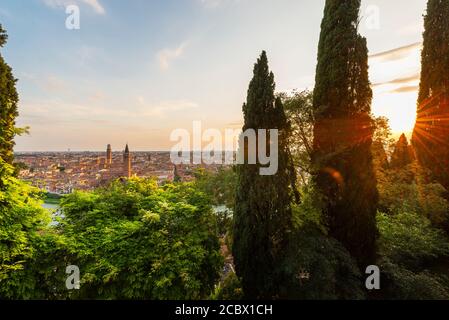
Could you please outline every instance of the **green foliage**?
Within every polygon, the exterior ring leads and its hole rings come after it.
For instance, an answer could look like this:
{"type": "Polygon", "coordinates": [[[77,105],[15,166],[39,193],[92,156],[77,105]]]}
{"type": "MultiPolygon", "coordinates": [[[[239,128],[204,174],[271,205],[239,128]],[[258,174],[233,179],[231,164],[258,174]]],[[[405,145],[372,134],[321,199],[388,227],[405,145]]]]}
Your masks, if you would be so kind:
{"type": "MultiPolygon", "coordinates": [[[[14,136],[18,133],[18,129],[15,126],[15,121],[18,114],[18,107],[17,107],[19,98],[15,87],[16,83],[16,80],[13,75],[11,67],[5,62],[1,54],[0,55],[0,156],[6,163],[11,164],[13,163],[13,158],[14,136]]],[[[4,46],[7,40],[7,36],[5,31],[0,24],[0,48],[4,46]]]]}
{"type": "Polygon", "coordinates": [[[326,222],[322,214],[324,202],[319,192],[317,192],[316,187],[312,183],[307,186],[301,189],[301,204],[292,204],[293,216],[293,223],[295,228],[299,229],[303,228],[307,226],[312,226],[320,230],[323,234],[327,234],[327,227],[326,222]]]}
{"type": "Polygon", "coordinates": [[[377,142],[381,144],[385,151],[390,148],[391,145],[395,142],[392,138],[392,131],[389,123],[389,119],[387,117],[381,116],[379,117],[374,117],[373,119],[375,128],[373,138],[373,142],[377,142]]]}
{"type": "Polygon", "coordinates": [[[174,183],[178,183],[182,181],[182,179],[180,175],[179,174],[178,169],[176,165],[174,165],[174,176],[173,181],[174,183]]]}
{"type": "Polygon", "coordinates": [[[423,166],[431,171],[434,178],[449,191],[449,140],[447,132],[449,121],[449,76],[447,71],[449,67],[449,14],[449,2],[440,0],[428,0],[427,13],[424,18],[424,26],[421,77],[418,101],[418,113],[416,125],[413,134],[412,142],[415,148],[417,157],[423,166]]]}
{"type": "Polygon", "coordinates": [[[431,265],[437,263],[440,258],[449,255],[449,243],[442,231],[433,227],[428,219],[412,212],[401,212],[395,215],[378,214],[378,225],[381,236],[379,240],[380,255],[379,266],[382,271],[382,292],[383,298],[390,299],[449,299],[449,283],[443,275],[425,269],[431,265]]]}
{"type": "Polygon", "coordinates": [[[306,186],[309,182],[309,176],[311,173],[311,158],[313,150],[313,128],[315,120],[314,118],[313,101],[313,92],[312,92],[306,90],[301,92],[294,91],[291,95],[284,94],[280,94],[284,107],[287,118],[291,126],[291,136],[289,140],[289,148],[292,155],[294,166],[298,169],[301,185],[306,186]]]}
{"type": "Polygon", "coordinates": [[[243,292],[240,281],[237,276],[234,272],[230,272],[225,278],[222,283],[218,284],[210,298],[212,300],[239,300],[243,299],[243,292]]]}
{"type": "Polygon", "coordinates": [[[323,234],[321,230],[312,224],[307,224],[297,230],[293,233],[288,247],[285,252],[285,259],[280,260],[280,264],[277,268],[281,271],[285,278],[281,286],[281,296],[289,297],[287,299],[314,300],[345,299],[363,299],[365,296],[362,286],[361,275],[356,263],[346,249],[337,241],[323,234]]]}
{"type": "Polygon", "coordinates": [[[419,206],[418,187],[414,179],[415,168],[412,166],[408,166],[401,169],[378,171],[377,174],[379,195],[380,193],[379,209],[385,212],[395,212],[404,207],[418,208],[419,206]]]}
{"type": "Polygon", "coordinates": [[[322,193],[326,203],[325,210],[331,235],[342,243],[357,260],[361,267],[374,263],[375,258],[376,228],[375,219],[378,197],[371,150],[374,127],[371,112],[372,91],[368,77],[368,57],[366,39],[358,34],[360,0],[327,0],[324,11],[318,53],[318,61],[313,101],[315,118],[312,163],[314,167],[314,182],[322,193]]]}
{"type": "Polygon", "coordinates": [[[372,93],[369,83],[368,73],[366,39],[359,35],[357,30],[359,20],[360,0],[341,1],[337,0],[326,0],[318,50],[318,62],[316,76],[316,83],[314,91],[314,106],[317,119],[330,116],[335,117],[347,117],[359,113],[370,113],[372,93]]]}
{"type": "Polygon", "coordinates": [[[2,285],[0,291],[0,296],[10,299],[33,299],[46,300],[67,299],[72,296],[71,292],[66,289],[65,282],[67,277],[66,270],[66,266],[70,265],[70,255],[63,237],[53,229],[48,227],[42,229],[37,236],[30,238],[30,245],[33,254],[27,257],[23,262],[23,268],[11,272],[9,277],[2,285]]]}
{"type": "Polygon", "coordinates": [[[379,181],[379,173],[383,174],[385,170],[389,169],[390,164],[388,157],[391,147],[395,140],[391,138],[392,132],[389,124],[389,120],[385,117],[374,117],[374,124],[375,128],[373,138],[373,142],[371,150],[373,157],[373,162],[374,168],[379,181]]]}
{"type": "Polygon", "coordinates": [[[430,183],[422,185],[418,183],[418,196],[420,208],[420,212],[422,212],[422,215],[426,217],[436,226],[444,228],[447,230],[449,225],[449,203],[446,197],[447,192],[441,184],[437,183],[430,183]]]}
{"type": "Polygon", "coordinates": [[[396,264],[392,263],[388,259],[384,259],[379,265],[382,271],[382,282],[384,287],[382,290],[383,297],[386,299],[397,300],[449,300],[449,287],[448,282],[445,278],[427,271],[415,272],[409,270],[396,264]]]}
{"type": "Polygon", "coordinates": [[[2,47],[6,44],[8,37],[6,32],[2,27],[0,23],[0,47],[2,47]]]}
{"type": "Polygon", "coordinates": [[[426,170],[413,160],[413,155],[404,135],[397,143],[391,140],[391,132],[387,122],[380,119],[376,124],[375,144],[373,148],[374,160],[380,198],[379,207],[384,213],[378,214],[377,222],[380,233],[378,259],[377,264],[381,270],[381,290],[373,296],[374,298],[389,299],[449,299],[449,284],[447,280],[447,259],[449,243],[443,232],[436,226],[444,226],[447,221],[449,205],[444,196],[446,191],[440,184],[433,182],[426,170]],[[391,163],[387,160],[387,152],[392,154],[391,163]]]}
{"type": "Polygon", "coordinates": [[[50,204],[59,205],[60,201],[61,201],[62,197],[61,195],[50,193],[46,193],[43,198],[45,203],[50,204]]]}
{"type": "MultiPolygon", "coordinates": [[[[290,204],[295,191],[296,177],[293,168],[287,144],[290,130],[280,97],[276,99],[274,94],[275,86],[273,73],[269,71],[267,55],[264,50],[254,67],[253,78],[249,85],[246,103],[243,105],[244,121],[243,131],[250,129],[279,129],[278,150],[278,170],[275,175],[265,176],[260,174],[261,163],[237,165],[237,182],[234,219],[233,246],[232,250],[237,274],[241,280],[244,293],[246,298],[271,298],[277,296],[280,278],[274,271],[276,265],[280,263],[286,244],[288,231],[292,229],[292,212],[290,204]]],[[[247,159],[248,153],[248,145],[242,151],[247,159]]],[[[270,150],[270,142],[267,138],[265,150],[270,150]]]]}
{"type": "Polygon", "coordinates": [[[449,221],[449,202],[445,199],[446,191],[443,186],[435,182],[429,182],[428,176],[425,170],[415,161],[410,164],[401,168],[395,167],[391,169],[378,169],[377,174],[379,194],[380,194],[379,209],[384,212],[393,214],[404,209],[407,210],[420,213],[423,217],[427,217],[436,226],[447,228],[449,221]]]}
{"type": "Polygon", "coordinates": [[[408,141],[405,135],[406,134],[402,134],[399,139],[395,146],[395,148],[393,154],[392,154],[390,163],[390,167],[395,169],[399,168],[403,168],[406,166],[411,164],[413,160],[408,141]]]}
{"type": "Polygon", "coordinates": [[[154,180],[141,180],[136,178],[121,182],[114,182],[110,187],[92,192],[76,192],[66,197],[61,204],[65,217],[61,222],[60,229],[66,239],[68,248],[72,256],[71,263],[79,266],[82,274],[81,288],[73,298],[102,299],[197,299],[207,297],[212,291],[219,274],[222,261],[219,251],[216,220],[209,203],[204,195],[195,189],[193,184],[182,184],[158,186],[154,180]]]}
{"type": "MultiPolygon", "coordinates": [[[[16,82],[11,69],[0,54],[0,299],[11,298],[49,297],[41,294],[40,288],[44,288],[47,279],[41,271],[41,277],[33,277],[33,270],[28,266],[31,261],[39,262],[48,257],[47,245],[51,236],[51,232],[48,227],[51,220],[50,213],[41,207],[40,192],[36,189],[16,179],[17,168],[13,167],[13,155],[14,137],[27,132],[26,128],[21,129],[15,127],[15,120],[18,115],[17,106],[19,98],[15,86],[16,82]]],[[[0,48],[5,45],[7,38],[6,33],[0,24],[0,48]]]]}
{"type": "Polygon", "coordinates": [[[0,229],[1,241],[0,298],[37,299],[198,299],[206,297],[213,291],[222,263],[219,247],[216,219],[206,197],[191,184],[166,185],[159,188],[155,181],[135,179],[114,182],[110,187],[91,192],[76,192],[64,198],[61,205],[65,218],[60,218],[57,226],[49,227],[50,213],[40,207],[40,203],[29,195],[34,190],[10,177],[7,192],[0,195],[2,200],[8,199],[12,204],[1,212],[2,222],[0,229]],[[81,290],[69,291],[65,288],[65,268],[69,265],[78,265],[81,271],[81,290]]]}
{"type": "Polygon", "coordinates": [[[226,236],[227,240],[232,236],[232,232],[233,210],[235,202],[235,192],[237,180],[236,172],[234,167],[224,168],[220,167],[215,173],[201,169],[195,173],[195,187],[209,197],[210,203],[214,206],[214,210],[218,220],[219,235],[226,236]]]}
{"type": "Polygon", "coordinates": [[[199,190],[200,190],[211,197],[210,202],[215,206],[225,206],[230,209],[233,209],[235,202],[235,190],[237,179],[235,168],[233,167],[226,168],[220,167],[216,173],[209,172],[203,169],[198,170],[195,174],[195,184],[199,190]]]}
{"type": "Polygon", "coordinates": [[[282,296],[292,299],[320,300],[325,299],[361,299],[365,297],[362,287],[361,274],[354,260],[345,248],[336,240],[328,236],[327,229],[322,213],[323,200],[312,184],[302,189],[301,198],[301,204],[293,206],[293,214],[294,228],[290,235],[289,244],[284,253],[285,255],[277,268],[285,277],[282,288],[282,296]],[[310,276],[303,277],[304,273],[310,276]]]}
{"type": "Polygon", "coordinates": [[[430,221],[426,218],[418,214],[411,212],[401,212],[394,215],[378,214],[378,225],[381,236],[379,240],[380,250],[380,254],[389,258],[392,262],[411,267],[415,267],[430,259],[434,259],[445,255],[449,255],[449,243],[443,232],[433,227],[430,221]]]}
{"type": "Polygon", "coordinates": [[[35,293],[29,290],[36,281],[36,278],[22,277],[18,275],[28,274],[28,262],[35,260],[42,254],[41,249],[44,245],[45,240],[48,236],[48,225],[51,220],[50,213],[42,208],[38,190],[16,179],[13,175],[14,168],[10,165],[6,163],[0,157],[0,298],[7,298],[28,297],[35,293]]]}

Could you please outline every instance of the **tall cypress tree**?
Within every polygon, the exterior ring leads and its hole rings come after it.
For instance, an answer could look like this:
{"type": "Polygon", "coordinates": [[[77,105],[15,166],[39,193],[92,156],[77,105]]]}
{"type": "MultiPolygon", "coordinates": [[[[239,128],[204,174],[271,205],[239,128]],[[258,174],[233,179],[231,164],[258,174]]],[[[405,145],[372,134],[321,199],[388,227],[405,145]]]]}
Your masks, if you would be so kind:
{"type": "Polygon", "coordinates": [[[427,6],[427,13],[424,20],[424,39],[422,55],[422,69],[418,104],[417,121],[414,130],[412,141],[418,159],[421,165],[429,170],[438,181],[449,191],[449,71],[449,0],[429,0],[427,6]]]}
{"type": "Polygon", "coordinates": [[[392,169],[399,169],[403,168],[412,163],[413,159],[407,138],[406,138],[405,134],[402,134],[396,144],[392,155],[390,164],[392,169]]]}
{"type": "Polygon", "coordinates": [[[375,255],[375,245],[377,233],[375,216],[377,211],[378,195],[372,160],[371,148],[373,133],[373,122],[370,115],[371,109],[372,92],[368,76],[368,56],[366,40],[358,34],[358,17],[361,0],[327,0],[325,6],[318,52],[318,61],[314,94],[314,108],[316,121],[314,129],[314,150],[312,158],[315,172],[314,177],[315,183],[323,195],[330,234],[345,245],[345,246],[356,259],[361,267],[373,262],[375,255]]]}
{"type": "MultiPolygon", "coordinates": [[[[276,271],[276,267],[285,252],[287,237],[292,227],[292,214],[291,205],[295,187],[292,183],[294,172],[288,150],[287,141],[290,130],[281,100],[275,97],[274,92],[275,88],[274,75],[269,70],[266,52],[264,50],[254,67],[254,76],[250,83],[247,95],[247,102],[243,105],[244,119],[244,125],[243,130],[274,129],[279,129],[278,147],[278,170],[276,174],[271,176],[261,176],[259,170],[262,166],[257,160],[257,164],[242,164],[237,166],[237,173],[238,177],[234,218],[234,231],[233,252],[237,275],[241,278],[244,292],[247,298],[264,298],[268,299],[279,296],[279,288],[282,284],[282,275],[276,271]]],[[[269,138],[265,147],[269,150],[269,138]]],[[[248,152],[246,144],[245,155],[248,152]]]]}
{"type": "MultiPolygon", "coordinates": [[[[17,105],[19,98],[15,87],[16,81],[12,73],[12,69],[6,64],[0,52],[0,156],[6,163],[13,164],[13,157],[14,137],[16,132],[15,125],[15,120],[18,115],[17,105]]],[[[0,24],[0,49],[6,44],[7,38],[6,33],[0,24]]]]}
{"type": "Polygon", "coordinates": [[[178,168],[175,164],[174,166],[173,173],[174,178],[173,176],[173,182],[177,183],[182,182],[182,179],[180,175],[179,176],[178,168]]]}

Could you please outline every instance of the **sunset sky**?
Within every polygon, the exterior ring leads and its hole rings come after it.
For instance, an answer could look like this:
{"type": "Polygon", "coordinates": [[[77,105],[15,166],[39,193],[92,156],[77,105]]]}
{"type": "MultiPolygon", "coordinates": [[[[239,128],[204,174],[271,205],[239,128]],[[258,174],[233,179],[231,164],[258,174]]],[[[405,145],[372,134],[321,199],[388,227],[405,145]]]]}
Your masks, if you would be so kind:
{"type": "MultiPolygon", "coordinates": [[[[8,30],[9,42],[1,52],[14,70],[21,99],[19,125],[30,125],[32,134],[17,139],[16,151],[103,150],[109,142],[115,150],[121,150],[128,141],[132,150],[168,150],[173,144],[169,139],[171,131],[178,128],[191,129],[193,120],[201,120],[204,128],[222,129],[240,127],[242,122],[241,108],[252,73],[252,66],[262,50],[267,51],[277,84],[277,91],[313,88],[319,33],[325,0],[29,0],[0,0],[0,22],[8,30]],[[81,30],[69,30],[65,28],[65,7],[69,4],[78,4],[81,11],[81,30]]],[[[367,37],[370,54],[370,78],[374,90],[373,113],[390,117],[392,129],[397,133],[410,131],[414,124],[420,67],[420,53],[426,0],[371,0],[363,2],[360,32],[367,37]],[[379,10],[379,28],[368,28],[369,24],[365,20],[374,8],[379,10]]]]}

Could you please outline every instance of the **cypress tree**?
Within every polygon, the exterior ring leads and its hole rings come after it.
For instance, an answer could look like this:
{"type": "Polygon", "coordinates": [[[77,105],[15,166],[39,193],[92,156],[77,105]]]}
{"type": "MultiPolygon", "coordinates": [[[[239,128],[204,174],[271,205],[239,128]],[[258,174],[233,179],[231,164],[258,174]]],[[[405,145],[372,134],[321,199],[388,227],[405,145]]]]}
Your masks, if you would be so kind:
{"type": "Polygon", "coordinates": [[[174,175],[173,182],[178,183],[182,181],[182,179],[180,175],[179,174],[178,169],[176,165],[174,165],[173,174],[174,175]]]}
{"type": "Polygon", "coordinates": [[[314,168],[314,180],[324,199],[324,209],[331,235],[344,244],[363,269],[375,259],[375,245],[377,234],[375,214],[377,210],[378,194],[371,150],[374,127],[371,112],[372,91],[368,77],[368,56],[366,40],[358,34],[358,16],[361,0],[327,0],[325,6],[318,52],[318,61],[313,103],[315,115],[313,164],[314,168]]]}
{"type": "MultiPolygon", "coordinates": [[[[15,124],[15,120],[18,115],[18,111],[17,107],[19,98],[15,87],[16,81],[12,73],[12,70],[4,60],[0,52],[0,157],[7,163],[12,165],[14,156],[13,158],[14,137],[16,133],[15,124]]],[[[6,44],[7,38],[6,32],[0,24],[0,49],[6,44]]]]}
{"type": "Polygon", "coordinates": [[[422,69],[418,103],[417,120],[412,139],[412,143],[415,149],[417,158],[421,165],[429,170],[434,178],[449,191],[449,71],[449,0],[429,0],[427,6],[427,13],[424,19],[424,39],[422,55],[422,69]]]}
{"type": "Polygon", "coordinates": [[[405,135],[406,134],[402,134],[399,139],[395,146],[395,148],[392,155],[391,162],[391,168],[395,169],[399,169],[403,168],[412,163],[413,159],[411,154],[411,150],[410,150],[408,141],[405,135]]]}
{"type": "Polygon", "coordinates": [[[389,163],[388,157],[383,144],[379,141],[373,141],[372,149],[371,150],[373,157],[373,162],[375,170],[375,171],[383,169],[383,170],[388,169],[390,164],[389,163]]]}
{"type": "MultiPolygon", "coordinates": [[[[291,203],[294,197],[293,172],[288,150],[287,141],[290,129],[281,100],[275,97],[275,85],[273,73],[269,71],[267,55],[264,50],[254,67],[254,74],[249,86],[246,103],[243,105],[244,121],[243,131],[247,130],[270,129],[278,129],[278,170],[275,175],[267,176],[260,175],[259,170],[262,166],[258,160],[256,164],[242,164],[237,166],[237,181],[236,200],[234,214],[234,231],[233,252],[237,275],[241,278],[244,293],[247,298],[258,299],[268,299],[279,297],[279,292],[282,285],[282,274],[276,271],[276,266],[280,264],[287,242],[287,238],[292,228],[292,214],[291,203]]],[[[265,146],[269,150],[269,138],[265,146]]],[[[244,152],[248,153],[246,144],[244,152]]]]}

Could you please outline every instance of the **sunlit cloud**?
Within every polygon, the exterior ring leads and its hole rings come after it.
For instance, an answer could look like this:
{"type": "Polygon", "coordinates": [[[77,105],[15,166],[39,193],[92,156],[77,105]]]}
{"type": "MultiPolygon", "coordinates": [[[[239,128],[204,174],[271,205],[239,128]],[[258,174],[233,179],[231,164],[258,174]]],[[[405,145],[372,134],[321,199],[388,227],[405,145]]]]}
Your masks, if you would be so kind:
{"type": "Polygon", "coordinates": [[[104,8],[101,4],[99,0],[42,0],[46,5],[52,8],[64,8],[70,5],[77,5],[84,4],[88,6],[96,12],[97,14],[104,15],[106,12],[104,8]]]}
{"type": "Polygon", "coordinates": [[[99,14],[105,14],[105,10],[103,6],[99,3],[99,0],[81,0],[85,3],[92,7],[96,13],[97,12],[99,14]]]}
{"type": "Polygon", "coordinates": [[[392,129],[395,134],[403,133],[410,133],[413,129],[416,119],[416,103],[418,94],[420,75],[420,62],[422,43],[415,43],[372,55],[369,60],[370,66],[370,78],[372,79],[374,95],[372,109],[375,116],[385,116],[389,118],[392,129]]]}
{"type": "Polygon", "coordinates": [[[397,88],[390,91],[392,93],[397,93],[412,92],[416,92],[419,88],[419,86],[417,85],[413,85],[411,86],[402,86],[397,88]]]}
{"type": "Polygon", "coordinates": [[[409,55],[414,51],[419,50],[422,48],[422,42],[417,42],[419,43],[415,43],[405,46],[386,51],[371,55],[370,58],[371,60],[378,59],[381,61],[393,61],[403,59],[409,55]]]}
{"type": "Polygon", "coordinates": [[[57,99],[26,102],[22,103],[20,108],[22,119],[27,120],[33,119],[33,123],[37,119],[49,123],[54,123],[62,121],[78,122],[83,119],[98,120],[107,120],[118,123],[135,123],[144,121],[154,117],[161,118],[174,115],[172,113],[195,109],[199,107],[197,103],[187,100],[183,100],[161,101],[157,103],[147,103],[144,98],[138,96],[137,103],[133,107],[127,108],[115,108],[100,104],[95,105],[94,102],[101,102],[105,96],[102,92],[96,92],[100,96],[90,97],[88,103],[70,103],[57,99]]]}
{"type": "Polygon", "coordinates": [[[420,77],[420,75],[421,74],[417,73],[411,76],[402,77],[387,81],[373,84],[373,87],[376,87],[389,84],[401,84],[408,83],[416,81],[419,81],[420,77]]]}
{"type": "Polygon", "coordinates": [[[174,49],[171,49],[167,48],[162,50],[157,53],[157,58],[159,65],[162,70],[167,70],[170,66],[172,62],[182,56],[187,46],[187,45],[186,41],[174,49]]]}

